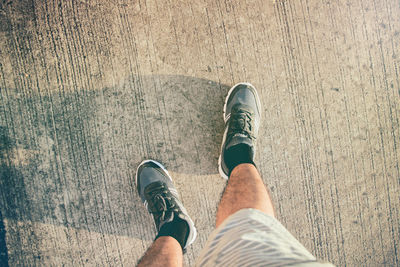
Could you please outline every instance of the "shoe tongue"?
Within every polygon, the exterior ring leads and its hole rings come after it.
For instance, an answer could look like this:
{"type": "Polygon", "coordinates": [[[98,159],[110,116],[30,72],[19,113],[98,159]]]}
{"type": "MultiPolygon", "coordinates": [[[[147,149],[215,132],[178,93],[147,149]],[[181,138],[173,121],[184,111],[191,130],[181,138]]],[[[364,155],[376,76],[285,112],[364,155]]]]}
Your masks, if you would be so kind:
{"type": "Polygon", "coordinates": [[[228,149],[233,146],[240,144],[245,144],[251,147],[253,146],[251,139],[247,136],[243,134],[239,133],[235,133],[237,134],[233,135],[226,147],[226,149],[228,149]]]}

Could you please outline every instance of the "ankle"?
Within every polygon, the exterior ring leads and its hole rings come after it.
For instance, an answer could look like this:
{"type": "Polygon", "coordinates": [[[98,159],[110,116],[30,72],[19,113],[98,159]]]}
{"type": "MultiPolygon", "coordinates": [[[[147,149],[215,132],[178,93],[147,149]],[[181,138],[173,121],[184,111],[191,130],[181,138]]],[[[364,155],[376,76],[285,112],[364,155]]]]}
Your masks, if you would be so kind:
{"type": "Polygon", "coordinates": [[[246,163],[251,164],[255,166],[255,164],[253,161],[253,157],[254,157],[252,148],[249,145],[245,144],[238,144],[227,149],[224,156],[226,164],[229,170],[229,175],[233,170],[234,168],[241,164],[245,164],[246,163]]]}
{"type": "Polygon", "coordinates": [[[252,172],[257,171],[258,173],[258,170],[254,162],[252,163],[243,163],[239,164],[232,169],[230,176],[243,176],[244,173],[252,172]]]}
{"type": "Polygon", "coordinates": [[[166,223],[161,227],[159,232],[156,237],[156,239],[163,236],[168,236],[172,237],[177,240],[179,244],[180,244],[182,249],[184,248],[188,238],[189,232],[190,231],[189,226],[187,222],[174,215],[176,217],[170,222],[166,223]]]}

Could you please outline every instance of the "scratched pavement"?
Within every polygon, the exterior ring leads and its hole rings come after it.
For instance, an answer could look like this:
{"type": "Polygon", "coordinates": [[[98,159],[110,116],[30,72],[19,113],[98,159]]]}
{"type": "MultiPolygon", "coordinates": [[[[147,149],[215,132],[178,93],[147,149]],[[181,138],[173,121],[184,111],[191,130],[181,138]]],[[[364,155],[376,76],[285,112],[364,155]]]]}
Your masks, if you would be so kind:
{"type": "Polygon", "coordinates": [[[159,160],[168,168],[199,233],[198,238],[183,257],[187,266],[192,266],[214,225],[216,210],[225,182],[217,173],[217,160],[224,127],[222,116],[223,101],[230,87],[237,82],[246,81],[258,88],[262,104],[262,122],[257,145],[256,162],[265,182],[270,188],[279,220],[318,258],[342,266],[400,266],[400,174],[399,170],[400,146],[400,2],[392,0],[221,1],[152,0],[124,1],[1,0],[0,9],[0,266],[130,266],[136,264],[156,235],[152,219],[141,203],[133,181],[138,163],[149,158],[159,160]]]}

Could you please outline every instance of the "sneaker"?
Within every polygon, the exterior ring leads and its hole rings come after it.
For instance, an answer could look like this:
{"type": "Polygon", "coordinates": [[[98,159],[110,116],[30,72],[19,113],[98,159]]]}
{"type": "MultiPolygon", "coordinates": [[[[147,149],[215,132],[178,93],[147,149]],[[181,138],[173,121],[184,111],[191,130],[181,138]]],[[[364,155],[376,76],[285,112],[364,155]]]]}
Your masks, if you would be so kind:
{"type": "Polygon", "coordinates": [[[235,145],[242,144],[247,144],[250,148],[253,160],[254,162],[255,150],[255,143],[260,125],[261,109],[260,111],[261,105],[256,89],[250,83],[238,83],[231,88],[225,100],[224,110],[225,130],[221,147],[221,153],[219,159],[219,173],[223,178],[228,179],[230,173],[224,159],[224,155],[226,150],[235,145]]]}
{"type": "Polygon", "coordinates": [[[144,160],[138,167],[136,174],[136,183],[138,192],[145,207],[153,216],[157,232],[159,232],[161,227],[166,223],[170,222],[177,216],[188,223],[189,229],[189,234],[183,249],[185,249],[194,242],[197,232],[193,222],[189,216],[181,201],[178,193],[173,184],[172,179],[168,172],[162,164],[153,160],[144,160]]]}

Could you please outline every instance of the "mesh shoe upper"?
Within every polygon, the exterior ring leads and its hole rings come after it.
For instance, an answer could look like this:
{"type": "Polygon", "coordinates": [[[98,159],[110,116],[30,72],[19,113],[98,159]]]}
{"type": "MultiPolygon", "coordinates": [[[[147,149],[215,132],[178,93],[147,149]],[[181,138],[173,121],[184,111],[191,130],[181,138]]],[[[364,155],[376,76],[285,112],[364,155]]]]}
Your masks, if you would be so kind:
{"type": "Polygon", "coordinates": [[[244,83],[240,83],[231,88],[226,99],[224,110],[225,130],[221,147],[221,154],[219,160],[219,171],[222,177],[228,180],[229,172],[224,160],[224,152],[231,147],[238,144],[247,144],[251,149],[253,160],[255,153],[255,143],[257,136],[260,123],[260,102],[256,90],[252,85],[244,83]]]}
{"type": "Polygon", "coordinates": [[[153,216],[157,231],[157,233],[165,223],[170,222],[177,216],[181,219],[186,221],[189,227],[189,234],[184,249],[195,240],[197,233],[194,224],[180,200],[178,193],[172,182],[172,180],[167,170],[158,162],[152,160],[148,160],[141,163],[137,169],[136,178],[136,183],[139,194],[146,208],[153,216]]]}
{"type": "Polygon", "coordinates": [[[146,201],[148,210],[153,216],[158,232],[164,223],[172,221],[174,218],[174,216],[178,216],[182,219],[185,219],[184,216],[179,216],[182,212],[180,206],[179,206],[177,197],[173,195],[166,184],[162,182],[154,182],[146,187],[144,191],[146,201]]]}
{"type": "Polygon", "coordinates": [[[253,146],[253,143],[256,139],[256,127],[254,119],[254,113],[250,107],[242,104],[238,104],[233,106],[230,117],[227,123],[227,128],[228,130],[226,136],[226,143],[225,150],[232,146],[236,145],[240,143],[245,143],[249,145],[249,146],[253,146]]]}

